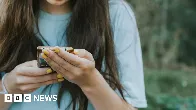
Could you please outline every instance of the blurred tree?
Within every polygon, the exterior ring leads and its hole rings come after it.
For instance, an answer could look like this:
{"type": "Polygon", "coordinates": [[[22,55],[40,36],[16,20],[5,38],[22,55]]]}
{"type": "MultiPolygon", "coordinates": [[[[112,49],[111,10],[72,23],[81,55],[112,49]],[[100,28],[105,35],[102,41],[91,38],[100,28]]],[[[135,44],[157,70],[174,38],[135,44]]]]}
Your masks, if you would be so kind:
{"type": "Polygon", "coordinates": [[[194,0],[128,0],[134,8],[136,15],[139,27],[141,37],[145,63],[149,66],[156,67],[178,67],[182,64],[190,65],[191,66],[196,65],[196,52],[194,51],[196,48],[196,36],[195,38],[196,32],[196,1],[194,0]]]}
{"type": "Polygon", "coordinates": [[[145,70],[145,76],[146,92],[148,103],[148,108],[143,110],[196,110],[195,87],[196,82],[195,77],[195,71],[190,74],[180,69],[183,67],[188,67],[189,70],[191,66],[196,66],[196,4],[196,0],[128,0],[132,6],[135,12],[137,20],[141,38],[142,46],[144,56],[144,61],[147,67],[145,70]],[[180,70],[170,70],[170,68],[174,68],[174,67],[180,70]],[[147,68],[151,66],[153,68],[147,68]],[[159,69],[163,67],[165,69],[159,69]]]}

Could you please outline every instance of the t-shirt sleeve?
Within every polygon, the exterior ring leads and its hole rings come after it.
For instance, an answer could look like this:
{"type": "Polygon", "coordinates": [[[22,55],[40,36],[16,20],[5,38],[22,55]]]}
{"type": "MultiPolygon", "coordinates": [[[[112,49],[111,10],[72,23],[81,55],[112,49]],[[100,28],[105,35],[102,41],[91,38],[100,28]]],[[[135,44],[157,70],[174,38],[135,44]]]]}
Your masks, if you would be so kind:
{"type": "Polygon", "coordinates": [[[116,1],[112,3],[111,4],[110,9],[112,26],[114,34],[114,40],[116,52],[116,54],[118,62],[118,66],[120,77],[121,84],[122,84],[125,90],[124,93],[125,98],[128,103],[137,108],[145,108],[147,107],[147,103],[145,93],[144,78],[143,67],[142,56],[140,40],[137,26],[134,14],[129,5],[125,2],[121,0],[116,1]]]}

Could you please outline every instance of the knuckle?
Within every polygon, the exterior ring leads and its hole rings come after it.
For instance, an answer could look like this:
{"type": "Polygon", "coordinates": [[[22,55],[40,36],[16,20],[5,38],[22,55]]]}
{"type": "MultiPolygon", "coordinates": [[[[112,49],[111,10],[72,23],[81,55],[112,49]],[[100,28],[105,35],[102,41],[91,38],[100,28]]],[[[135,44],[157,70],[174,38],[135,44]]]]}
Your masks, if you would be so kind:
{"type": "Polygon", "coordinates": [[[21,86],[19,87],[21,92],[22,90],[23,92],[27,90],[28,89],[24,86],[21,86]]]}
{"type": "Polygon", "coordinates": [[[72,81],[76,80],[76,79],[75,75],[69,75],[71,76],[67,76],[68,80],[72,81]]]}
{"type": "Polygon", "coordinates": [[[82,67],[82,71],[87,71],[89,69],[89,65],[87,64],[83,64],[82,67]]]}
{"type": "Polygon", "coordinates": [[[16,75],[17,74],[21,72],[21,70],[20,66],[17,66],[14,71],[15,71],[16,75]]]}
{"type": "Polygon", "coordinates": [[[51,74],[53,75],[48,75],[47,79],[50,80],[54,79],[54,77],[55,79],[57,75],[55,74],[51,74]]]}
{"type": "Polygon", "coordinates": [[[84,72],[80,70],[77,72],[79,75],[83,75],[84,73],[84,72]]]}
{"type": "Polygon", "coordinates": [[[85,72],[79,71],[80,72],[76,72],[70,76],[70,80],[75,81],[79,79],[81,79],[82,76],[84,76],[85,72]]]}
{"type": "Polygon", "coordinates": [[[55,56],[52,52],[50,55],[51,60],[52,59],[56,58],[55,57],[55,56]]]}
{"type": "Polygon", "coordinates": [[[23,84],[21,80],[21,78],[16,78],[16,84],[23,84]]]}
{"type": "Polygon", "coordinates": [[[78,72],[74,74],[74,77],[77,78],[81,77],[83,74],[81,71],[80,73],[78,72]]]}

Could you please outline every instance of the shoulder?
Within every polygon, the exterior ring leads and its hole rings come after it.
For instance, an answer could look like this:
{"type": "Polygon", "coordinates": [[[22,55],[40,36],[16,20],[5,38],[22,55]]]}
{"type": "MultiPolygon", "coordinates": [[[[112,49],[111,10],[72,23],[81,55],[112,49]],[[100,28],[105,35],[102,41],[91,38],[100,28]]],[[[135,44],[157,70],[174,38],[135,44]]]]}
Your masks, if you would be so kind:
{"type": "Polygon", "coordinates": [[[110,11],[114,10],[117,11],[117,10],[122,11],[126,11],[127,14],[128,12],[131,16],[133,14],[132,7],[131,9],[131,4],[130,4],[125,0],[109,0],[109,3],[110,11]]]}
{"type": "Polygon", "coordinates": [[[117,53],[121,53],[122,52],[128,48],[133,44],[135,44],[139,42],[139,34],[137,25],[134,13],[132,9],[130,4],[129,4],[124,0],[110,0],[109,2],[110,10],[109,8],[110,13],[110,17],[112,30],[114,34],[114,40],[113,38],[116,47],[117,53]]]}
{"type": "Polygon", "coordinates": [[[131,5],[127,2],[125,1],[127,0],[109,0],[109,4],[110,16],[112,25],[125,25],[122,23],[129,24],[136,25],[135,15],[132,8],[131,9],[131,5]]]}

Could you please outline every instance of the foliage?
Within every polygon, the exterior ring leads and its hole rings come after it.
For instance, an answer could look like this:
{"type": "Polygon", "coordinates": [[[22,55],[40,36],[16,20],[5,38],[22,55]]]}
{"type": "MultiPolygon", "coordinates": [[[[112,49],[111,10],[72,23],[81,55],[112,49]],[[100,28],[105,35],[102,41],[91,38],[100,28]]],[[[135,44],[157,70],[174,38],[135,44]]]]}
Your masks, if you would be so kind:
{"type": "Polygon", "coordinates": [[[196,77],[194,73],[184,72],[185,71],[167,70],[159,70],[145,69],[145,79],[146,89],[148,104],[148,108],[143,110],[196,110],[196,93],[195,95],[196,87],[195,89],[196,81],[196,77]]]}
{"type": "Polygon", "coordinates": [[[144,110],[196,110],[196,93],[195,95],[196,87],[196,80],[195,71],[192,73],[179,70],[185,70],[184,68],[188,68],[186,70],[190,70],[190,68],[196,66],[196,36],[196,0],[128,0],[132,6],[134,10],[138,24],[139,29],[141,38],[144,60],[146,67],[151,68],[145,70],[145,77],[146,91],[148,103],[148,108],[144,110]]]}
{"type": "Polygon", "coordinates": [[[195,50],[196,46],[196,19],[196,0],[128,0],[134,8],[136,15],[139,27],[142,44],[143,51],[145,63],[149,66],[154,67],[181,67],[181,65],[185,65],[194,66],[196,65],[196,54],[195,50]]]}

